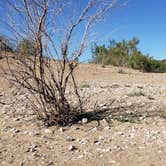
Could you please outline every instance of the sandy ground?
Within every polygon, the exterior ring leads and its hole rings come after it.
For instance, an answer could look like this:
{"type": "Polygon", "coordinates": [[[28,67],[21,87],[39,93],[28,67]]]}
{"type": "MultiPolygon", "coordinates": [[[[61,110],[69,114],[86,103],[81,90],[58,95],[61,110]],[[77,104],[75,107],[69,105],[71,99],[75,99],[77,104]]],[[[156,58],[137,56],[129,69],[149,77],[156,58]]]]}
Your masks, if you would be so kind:
{"type": "Polygon", "coordinates": [[[103,68],[98,65],[81,64],[75,73],[81,95],[86,97],[90,97],[89,104],[89,110],[92,110],[96,101],[102,108],[104,104],[108,104],[112,99],[116,100],[111,107],[123,107],[117,111],[117,115],[108,122],[106,119],[100,120],[99,127],[97,121],[93,121],[88,123],[82,123],[67,127],[60,128],[56,127],[45,128],[36,120],[27,100],[27,93],[20,91],[20,94],[14,95],[11,88],[4,79],[0,78],[0,165],[5,166],[48,166],[52,165],[65,166],[63,165],[72,166],[76,165],[85,166],[135,166],[139,165],[144,166],[166,166],[166,74],[144,73],[125,68],[118,68],[110,66],[103,68]],[[139,116],[135,117],[136,112],[139,116]]]}

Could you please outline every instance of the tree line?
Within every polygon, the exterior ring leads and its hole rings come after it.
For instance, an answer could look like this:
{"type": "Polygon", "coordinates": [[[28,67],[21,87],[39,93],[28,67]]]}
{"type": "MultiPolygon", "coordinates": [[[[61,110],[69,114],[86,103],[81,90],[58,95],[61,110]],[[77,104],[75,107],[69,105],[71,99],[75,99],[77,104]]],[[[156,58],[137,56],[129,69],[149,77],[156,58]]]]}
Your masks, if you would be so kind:
{"type": "Polygon", "coordinates": [[[18,42],[18,44],[11,42],[8,38],[4,36],[0,36],[0,51],[15,52],[17,52],[24,55],[34,55],[35,51],[34,42],[32,40],[25,38],[18,42]]]}
{"type": "Polygon", "coordinates": [[[102,66],[107,65],[122,66],[140,70],[146,72],[166,72],[166,64],[164,61],[160,61],[156,60],[152,57],[147,54],[148,55],[144,55],[138,48],[139,41],[137,38],[133,37],[133,38],[127,41],[128,40],[123,40],[119,42],[117,42],[114,40],[110,40],[108,44],[108,46],[94,44],[92,48],[92,61],[90,62],[97,64],[102,64],[102,66]]]}

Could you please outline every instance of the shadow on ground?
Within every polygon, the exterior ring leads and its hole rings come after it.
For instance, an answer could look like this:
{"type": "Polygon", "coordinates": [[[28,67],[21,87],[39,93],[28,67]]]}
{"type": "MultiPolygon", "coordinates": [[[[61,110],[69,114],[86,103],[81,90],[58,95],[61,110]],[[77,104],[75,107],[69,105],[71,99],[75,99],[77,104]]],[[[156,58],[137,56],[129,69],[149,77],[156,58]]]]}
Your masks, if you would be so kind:
{"type": "Polygon", "coordinates": [[[86,112],[78,114],[75,114],[74,118],[73,123],[77,123],[83,119],[84,118],[85,118],[89,121],[87,122],[96,121],[100,122],[99,121],[104,119],[109,123],[113,118],[113,120],[117,120],[121,122],[128,122],[135,123],[139,123],[142,119],[150,117],[159,117],[165,119],[166,119],[166,110],[163,106],[163,108],[160,108],[151,110],[147,109],[150,108],[151,104],[152,103],[146,103],[146,106],[144,106],[140,104],[136,103],[138,104],[133,104],[129,106],[121,106],[117,107],[107,108],[101,109],[103,108],[97,108],[99,109],[90,112],[86,112]]]}

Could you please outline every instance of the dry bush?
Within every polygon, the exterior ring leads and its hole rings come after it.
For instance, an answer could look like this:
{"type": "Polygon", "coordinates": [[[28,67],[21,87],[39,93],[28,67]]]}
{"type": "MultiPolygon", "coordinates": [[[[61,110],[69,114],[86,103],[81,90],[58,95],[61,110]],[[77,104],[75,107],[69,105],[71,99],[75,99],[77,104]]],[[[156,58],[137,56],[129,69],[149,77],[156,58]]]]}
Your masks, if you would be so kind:
{"type": "Polygon", "coordinates": [[[4,17],[1,17],[1,22],[3,23],[3,27],[8,27],[12,33],[14,40],[18,43],[26,38],[34,44],[34,56],[26,55],[20,55],[19,53],[15,53],[15,59],[8,57],[7,61],[10,72],[5,71],[5,74],[10,75],[10,81],[15,85],[17,84],[19,88],[24,88],[31,92],[33,99],[31,102],[37,116],[49,125],[67,125],[72,122],[75,114],[74,111],[79,112],[84,112],[83,103],[79,94],[75,77],[74,72],[78,64],[78,60],[89,43],[90,39],[90,33],[97,23],[103,20],[105,14],[110,12],[114,8],[119,6],[115,0],[89,0],[82,4],[80,1],[50,0],[25,0],[21,1],[7,0],[1,5],[7,12],[8,19],[3,20],[4,17]],[[73,91],[78,101],[78,105],[74,106],[68,101],[67,96],[68,91],[67,89],[69,82],[72,83],[73,91]]]}

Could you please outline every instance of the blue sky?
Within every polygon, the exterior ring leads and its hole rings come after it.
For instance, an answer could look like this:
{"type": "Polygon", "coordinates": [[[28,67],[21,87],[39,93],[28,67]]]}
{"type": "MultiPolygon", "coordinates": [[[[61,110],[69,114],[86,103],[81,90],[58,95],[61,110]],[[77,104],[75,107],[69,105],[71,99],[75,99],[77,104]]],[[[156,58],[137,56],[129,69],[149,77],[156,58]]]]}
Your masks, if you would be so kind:
{"type": "MultiPolygon", "coordinates": [[[[137,37],[140,41],[139,48],[144,54],[149,54],[156,59],[166,59],[166,0],[128,0],[127,6],[119,9],[115,9],[111,15],[112,16],[107,16],[106,20],[102,24],[98,25],[95,31],[97,34],[98,44],[107,44],[109,40],[114,39],[118,41],[124,39],[128,40],[133,37],[137,37]]],[[[89,48],[84,54],[82,60],[86,61],[90,58],[91,52],[89,48]]],[[[0,34],[3,33],[3,29],[0,25],[0,34]]],[[[6,0],[0,0],[1,3],[5,3],[6,0]]],[[[81,2],[85,2],[89,0],[79,0],[81,2]]],[[[1,7],[0,13],[2,16],[2,9],[1,7]]],[[[84,5],[84,3],[80,3],[80,5],[84,5]]]]}
{"type": "Polygon", "coordinates": [[[99,43],[105,43],[110,39],[120,40],[125,39],[127,40],[132,38],[133,36],[137,37],[140,41],[139,48],[144,54],[148,53],[156,59],[166,59],[166,0],[129,0],[127,6],[121,9],[116,9],[116,11],[114,11],[112,16],[107,18],[107,20],[102,26],[98,27],[98,31],[99,37],[100,38],[99,43]]]}

